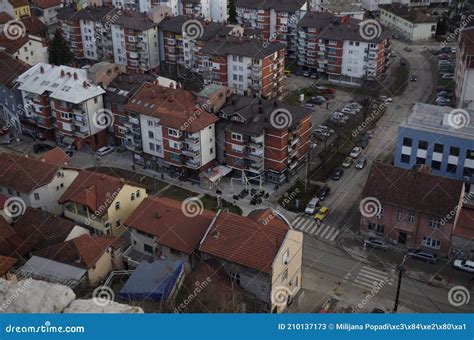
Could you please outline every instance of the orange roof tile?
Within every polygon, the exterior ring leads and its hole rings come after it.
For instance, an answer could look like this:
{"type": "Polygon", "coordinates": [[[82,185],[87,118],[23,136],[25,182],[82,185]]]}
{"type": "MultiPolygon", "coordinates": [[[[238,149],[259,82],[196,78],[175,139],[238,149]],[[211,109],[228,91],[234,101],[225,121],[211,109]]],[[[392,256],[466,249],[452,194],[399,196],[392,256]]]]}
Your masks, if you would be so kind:
{"type": "Polygon", "coordinates": [[[65,165],[69,162],[71,158],[60,148],[59,147],[55,147],[54,149],[48,151],[44,154],[41,157],[42,160],[46,162],[58,165],[65,165]]]}
{"type": "Polygon", "coordinates": [[[2,276],[4,275],[11,270],[13,266],[17,263],[17,259],[0,255],[0,276],[2,276]]]}

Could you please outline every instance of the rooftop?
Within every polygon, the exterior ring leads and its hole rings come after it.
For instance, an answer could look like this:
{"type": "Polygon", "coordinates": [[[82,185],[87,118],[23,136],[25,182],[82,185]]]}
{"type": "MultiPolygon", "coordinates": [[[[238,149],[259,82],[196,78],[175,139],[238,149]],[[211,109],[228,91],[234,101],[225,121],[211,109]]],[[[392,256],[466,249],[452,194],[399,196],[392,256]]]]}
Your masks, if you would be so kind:
{"type": "Polygon", "coordinates": [[[286,12],[294,12],[301,9],[305,9],[307,5],[305,0],[236,0],[236,7],[248,8],[250,9],[265,10],[274,9],[275,11],[286,12]]]}
{"type": "Polygon", "coordinates": [[[273,225],[258,222],[250,218],[237,215],[231,213],[221,212],[201,243],[200,250],[203,252],[225,260],[231,262],[266,273],[270,273],[276,256],[290,228],[286,225],[272,224],[273,225]]]}
{"type": "Polygon", "coordinates": [[[262,59],[274,54],[274,53],[285,49],[285,45],[281,43],[269,43],[262,39],[249,38],[245,37],[237,37],[229,36],[225,38],[219,38],[219,36],[215,36],[214,38],[205,43],[199,53],[205,54],[225,56],[230,55],[243,56],[258,59],[262,59]]]}
{"type": "Polygon", "coordinates": [[[17,258],[23,257],[31,251],[31,247],[23,240],[7,222],[1,215],[0,218],[0,255],[17,258]]]}
{"type": "Polygon", "coordinates": [[[178,250],[187,254],[191,254],[198,246],[216,213],[211,211],[205,210],[197,216],[193,217],[189,217],[184,214],[182,208],[182,202],[167,198],[149,196],[143,201],[126,221],[124,224],[130,227],[152,235],[157,238],[156,242],[165,246],[178,250]]]}
{"type": "Polygon", "coordinates": [[[60,147],[56,147],[51,150],[50,150],[43,154],[40,158],[42,161],[58,165],[60,166],[65,165],[70,161],[71,157],[69,157],[60,147]]]}
{"type": "MultiPolygon", "coordinates": [[[[192,20],[198,20],[201,24],[204,29],[201,35],[198,40],[203,41],[207,41],[216,36],[224,37],[228,35],[232,29],[232,26],[227,26],[221,23],[212,22],[194,18],[192,20]]],[[[160,30],[164,32],[171,32],[177,34],[182,34],[184,25],[190,18],[183,15],[178,15],[180,16],[166,17],[159,25],[160,30]]]]}
{"type": "Polygon", "coordinates": [[[411,115],[401,124],[401,129],[406,128],[414,129],[424,131],[456,137],[470,140],[474,140],[474,111],[457,110],[450,107],[445,107],[434,105],[421,103],[417,103],[413,106],[411,115]],[[462,127],[460,127],[465,125],[459,125],[459,129],[454,118],[452,118],[459,114],[459,117],[469,115],[470,118],[468,119],[469,125],[462,127]],[[453,114],[449,115],[451,111],[453,114]]]}
{"type": "Polygon", "coordinates": [[[20,76],[18,79],[19,84],[19,89],[25,91],[41,95],[48,91],[51,98],[77,104],[101,95],[106,92],[99,86],[94,85],[87,77],[87,71],[83,69],[74,68],[67,66],[57,66],[49,64],[38,63],[20,76]]]}
{"type": "Polygon", "coordinates": [[[450,179],[415,170],[408,169],[404,169],[378,162],[374,162],[370,170],[368,178],[363,193],[363,197],[375,197],[383,204],[390,204],[401,207],[418,211],[435,216],[442,217],[446,216],[458,205],[463,187],[463,182],[450,179]]]}
{"type": "Polygon", "coordinates": [[[40,8],[45,9],[47,9],[53,7],[60,6],[62,2],[61,0],[31,0],[32,3],[40,8]]]}
{"type": "Polygon", "coordinates": [[[433,23],[437,23],[437,19],[431,17],[420,10],[421,9],[414,8],[410,6],[406,6],[398,4],[391,4],[389,5],[379,5],[379,9],[387,11],[403,19],[412,23],[424,24],[433,23]]]}
{"type": "Polygon", "coordinates": [[[15,8],[23,7],[24,6],[28,6],[28,1],[26,0],[8,0],[9,3],[15,8]]]}
{"type": "Polygon", "coordinates": [[[12,18],[8,13],[4,12],[0,12],[0,25],[2,25],[8,22],[9,21],[13,20],[13,16],[12,18]]]}
{"type": "Polygon", "coordinates": [[[0,276],[3,276],[11,270],[16,264],[17,263],[17,259],[0,255],[0,276]]]}
{"type": "Polygon", "coordinates": [[[0,47],[4,48],[4,51],[11,55],[12,55],[22,48],[22,47],[30,41],[30,39],[27,35],[20,37],[17,39],[10,39],[6,36],[2,34],[0,34],[0,47]]]}
{"type": "Polygon", "coordinates": [[[45,162],[34,158],[13,153],[0,153],[0,181],[0,186],[7,188],[23,193],[30,193],[36,188],[43,186],[49,183],[53,180],[60,168],[58,165],[45,162]]]}
{"type": "Polygon", "coordinates": [[[109,102],[119,104],[125,104],[141,87],[145,82],[150,82],[155,80],[153,76],[149,75],[137,74],[119,74],[107,87],[105,96],[109,102]]]}
{"type": "Polygon", "coordinates": [[[6,52],[0,51],[0,83],[11,90],[14,86],[16,78],[27,70],[28,70],[29,66],[25,63],[13,57],[6,52]]]}
{"type": "Polygon", "coordinates": [[[25,25],[26,31],[29,34],[34,35],[38,35],[47,34],[48,28],[48,26],[40,20],[37,16],[33,15],[26,17],[20,19],[23,24],[25,25]]]}

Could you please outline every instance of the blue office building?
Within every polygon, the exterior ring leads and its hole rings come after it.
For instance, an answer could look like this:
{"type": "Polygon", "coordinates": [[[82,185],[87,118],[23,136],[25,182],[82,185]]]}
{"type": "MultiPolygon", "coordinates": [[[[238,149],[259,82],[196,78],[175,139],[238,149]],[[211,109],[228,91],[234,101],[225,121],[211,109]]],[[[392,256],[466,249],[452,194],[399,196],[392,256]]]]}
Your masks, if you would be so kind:
{"type": "Polygon", "coordinates": [[[398,167],[410,169],[417,165],[425,165],[431,167],[433,174],[474,183],[474,112],[466,111],[426,104],[417,103],[413,106],[412,113],[399,128],[398,132],[394,164],[398,167]]]}

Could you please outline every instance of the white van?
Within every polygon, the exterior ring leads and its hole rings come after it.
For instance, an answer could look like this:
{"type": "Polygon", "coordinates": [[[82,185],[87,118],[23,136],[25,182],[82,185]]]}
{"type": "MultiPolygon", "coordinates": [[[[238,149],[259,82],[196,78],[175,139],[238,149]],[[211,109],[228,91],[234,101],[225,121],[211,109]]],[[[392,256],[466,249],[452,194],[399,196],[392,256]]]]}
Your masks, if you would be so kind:
{"type": "Polygon", "coordinates": [[[316,213],[318,205],[319,205],[319,199],[318,197],[314,197],[307,205],[305,211],[306,214],[310,214],[311,215],[316,213]]]}

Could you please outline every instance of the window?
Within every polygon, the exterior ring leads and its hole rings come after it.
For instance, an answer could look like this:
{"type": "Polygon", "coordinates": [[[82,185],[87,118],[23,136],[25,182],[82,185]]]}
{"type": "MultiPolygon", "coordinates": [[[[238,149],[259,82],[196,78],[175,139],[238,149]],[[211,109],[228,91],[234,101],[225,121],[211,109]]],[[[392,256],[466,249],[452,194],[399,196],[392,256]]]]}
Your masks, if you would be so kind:
{"type": "Polygon", "coordinates": [[[174,136],[176,137],[180,135],[178,133],[177,130],[172,129],[168,129],[168,133],[170,136],[174,136]]]}
{"type": "Polygon", "coordinates": [[[282,277],[281,282],[284,283],[287,281],[288,277],[288,267],[287,270],[286,268],[282,274],[282,277]]]}
{"type": "Polygon", "coordinates": [[[409,211],[408,220],[409,223],[413,223],[414,221],[414,215],[413,211],[409,211]]]}
{"type": "Polygon", "coordinates": [[[181,158],[179,154],[171,153],[170,154],[170,159],[173,160],[177,161],[181,161],[181,158]]]}
{"type": "Polygon", "coordinates": [[[153,247],[149,245],[145,244],[144,245],[144,251],[148,253],[153,254],[153,247]]]}
{"type": "Polygon", "coordinates": [[[132,202],[133,201],[135,200],[135,193],[131,193],[131,198],[130,196],[132,202]]]}
{"type": "Polygon", "coordinates": [[[121,221],[119,218],[116,222],[116,227],[120,227],[121,223],[121,221]]]}
{"type": "Polygon", "coordinates": [[[381,219],[383,217],[383,213],[384,211],[383,207],[381,207],[379,213],[376,215],[378,219],[381,219]]]}
{"type": "Polygon", "coordinates": [[[440,240],[425,236],[423,236],[422,243],[423,246],[435,249],[440,249],[441,243],[441,241],[440,240]]]}
{"type": "Polygon", "coordinates": [[[432,166],[432,169],[436,170],[440,170],[441,168],[441,162],[437,161],[432,161],[431,168],[432,166]]]}
{"type": "Polygon", "coordinates": [[[402,210],[398,210],[397,215],[397,219],[398,221],[402,221],[403,217],[403,212],[402,210]]]}
{"type": "Polygon", "coordinates": [[[403,141],[403,146],[406,146],[411,147],[412,145],[412,139],[410,138],[404,138],[403,141]]]}
{"type": "Polygon", "coordinates": [[[400,161],[403,163],[409,163],[410,161],[410,155],[402,154],[401,157],[400,161]]]}
{"type": "Polygon", "coordinates": [[[40,200],[40,198],[39,193],[34,193],[34,199],[36,200],[40,200]]]}
{"type": "Polygon", "coordinates": [[[234,273],[232,272],[229,274],[232,281],[240,285],[240,274],[238,273],[234,273]]]}
{"type": "Polygon", "coordinates": [[[430,217],[429,223],[429,227],[435,229],[439,229],[439,227],[440,223],[438,218],[433,218],[435,217],[431,218],[430,217]]]}
{"type": "Polygon", "coordinates": [[[419,141],[418,145],[418,149],[425,150],[427,150],[428,146],[428,142],[424,141],[419,141]]]}
{"type": "Polygon", "coordinates": [[[154,137],[154,133],[152,131],[148,131],[148,137],[151,139],[155,138],[154,137]]]}
{"type": "Polygon", "coordinates": [[[243,138],[241,134],[233,133],[232,134],[232,139],[238,141],[243,141],[243,138]]]}
{"type": "Polygon", "coordinates": [[[139,198],[141,194],[141,192],[142,191],[138,190],[136,192],[136,198],[139,198]]]}
{"type": "Polygon", "coordinates": [[[286,265],[289,263],[289,248],[288,251],[287,249],[283,255],[283,264],[286,265]]]}
{"type": "Polygon", "coordinates": [[[450,155],[453,156],[459,156],[460,152],[460,148],[458,147],[451,147],[450,150],[450,155]]]}
{"type": "Polygon", "coordinates": [[[370,222],[369,222],[368,226],[368,230],[371,231],[376,232],[374,233],[384,234],[384,226],[382,225],[377,224],[370,222]]]}
{"type": "Polygon", "coordinates": [[[147,120],[147,122],[148,126],[153,127],[154,125],[152,120],[147,120]]]}
{"type": "Polygon", "coordinates": [[[96,96],[94,99],[94,103],[97,104],[98,103],[98,99],[96,96]]]}
{"type": "Polygon", "coordinates": [[[155,144],[153,143],[149,143],[149,147],[151,151],[155,151],[155,144]]]}
{"type": "Polygon", "coordinates": [[[441,153],[443,153],[444,146],[441,144],[435,143],[434,146],[434,152],[441,153]]]}
{"type": "Polygon", "coordinates": [[[457,172],[457,165],[455,164],[447,164],[447,172],[454,174],[457,172]]]}
{"type": "Polygon", "coordinates": [[[421,157],[417,157],[416,160],[416,164],[425,164],[425,159],[421,157]]]}
{"type": "Polygon", "coordinates": [[[213,148],[210,148],[210,153],[212,156],[213,152],[213,148]]]}
{"type": "Polygon", "coordinates": [[[116,202],[115,205],[115,210],[119,210],[120,208],[120,202],[116,202]]]}

